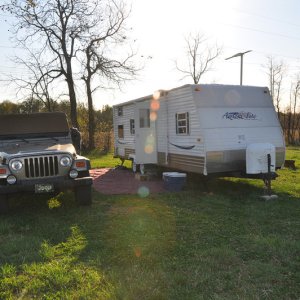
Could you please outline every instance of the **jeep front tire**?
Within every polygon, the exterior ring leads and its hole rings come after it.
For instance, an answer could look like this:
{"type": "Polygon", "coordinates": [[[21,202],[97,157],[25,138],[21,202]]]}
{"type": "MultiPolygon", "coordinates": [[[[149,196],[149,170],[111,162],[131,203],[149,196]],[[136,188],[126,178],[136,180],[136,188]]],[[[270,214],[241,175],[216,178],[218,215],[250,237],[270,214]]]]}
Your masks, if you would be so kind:
{"type": "Polygon", "coordinates": [[[80,186],[76,187],[74,191],[75,195],[76,202],[80,205],[83,206],[87,206],[91,205],[92,201],[92,188],[89,184],[89,186],[80,186]]]}

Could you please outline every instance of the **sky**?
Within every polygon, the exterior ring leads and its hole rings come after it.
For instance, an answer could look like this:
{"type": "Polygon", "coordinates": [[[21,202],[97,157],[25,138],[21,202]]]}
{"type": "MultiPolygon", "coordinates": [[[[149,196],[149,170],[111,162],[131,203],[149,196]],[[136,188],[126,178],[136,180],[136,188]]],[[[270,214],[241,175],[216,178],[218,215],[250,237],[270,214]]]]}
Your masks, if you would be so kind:
{"type": "MultiPolygon", "coordinates": [[[[294,0],[184,0],[125,0],[131,8],[131,12],[128,22],[128,27],[132,27],[131,37],[134,42],[133,46],[138,50],[138,64],[143,60],[144,67],[137,79],[124,85],[121,90],[117,88],[113,90],[98,90],[94,97],[95,107],[98,109],[107,104],[111,105],[149,95],[160,89],[171,89],[185,84],[192,83],[191,79],[184,77],[175,67],[175,60],[184,65],[186,51],[185,36],[191,33],[199,32],[207,37],[207,44],[222,46],[223,52],[215,62],[212,70],[201,78],[201,83],[239,84],[240,78],[240,58],[224,59],[237,53],[252,50],[244,56],[243,85],[267,86],[269,81],[264,66],[267,62],[267,56],[272,56],[276,59],[285,61],[288,66],[288,70],[284,85],[285,103],[288,101],[290,84],[300,70],[300,0],[294,0]]],[[[16,54],[22,56],[22,49],[15,49],[10,39],[10,34],[6,20],[10,17],[0,12],[0,101],[16,99],[15,87],[2,80],[11,74],[16,75],[26,76],[26,72],[23,67],[14,65],[8,58],[16,54]]],[[[78,99],[85,102],[84,89],[79,85],[77,89],[78,99]]]]}

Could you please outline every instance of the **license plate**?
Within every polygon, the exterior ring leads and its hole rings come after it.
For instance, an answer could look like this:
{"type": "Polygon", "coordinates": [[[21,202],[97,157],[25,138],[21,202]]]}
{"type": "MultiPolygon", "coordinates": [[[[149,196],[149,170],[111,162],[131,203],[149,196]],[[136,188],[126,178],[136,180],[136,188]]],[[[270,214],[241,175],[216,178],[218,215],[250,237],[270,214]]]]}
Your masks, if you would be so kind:
{"type": "Polygon", "coordinates": [[[35,187],[35,193],[49,193],[54,191],[54,187],[53,184],[36,184],[35,187]]]}

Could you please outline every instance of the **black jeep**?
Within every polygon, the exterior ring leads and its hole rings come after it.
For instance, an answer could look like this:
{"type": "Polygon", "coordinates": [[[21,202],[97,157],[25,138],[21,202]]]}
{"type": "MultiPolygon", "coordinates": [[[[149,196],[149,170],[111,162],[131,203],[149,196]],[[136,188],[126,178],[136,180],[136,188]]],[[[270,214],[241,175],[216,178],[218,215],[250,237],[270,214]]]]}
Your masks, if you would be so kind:
{"type": "Polygon", "coordinates": [[[76,199],[80,205],[87,205],[91,204],[91,193],[92,179],[89,174],[90,164],[88,159],[77,154],[72,141],[67,119],[65,114],[60,112],[42,113],[10,115],[0,115],[0,211],[7,211],[8,203],[7,194],[27,191],[35,193],[50,193],[57,192],[68,189],[74,190],[76,199]]]}

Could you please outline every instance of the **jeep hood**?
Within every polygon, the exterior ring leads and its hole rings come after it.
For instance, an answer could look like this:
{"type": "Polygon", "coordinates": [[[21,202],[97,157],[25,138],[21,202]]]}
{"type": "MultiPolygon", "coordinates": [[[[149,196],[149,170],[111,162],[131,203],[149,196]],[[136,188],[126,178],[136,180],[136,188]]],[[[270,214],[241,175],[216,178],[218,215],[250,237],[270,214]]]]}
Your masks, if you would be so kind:
{"type": "Polygon", "coordinates": [[[15,143],[6,143],[0,144],[0,153],[3,152],[10,155],[26,154],[33,155],[37,153],[45,152],[46,155],[48,151],[50,153],[61,152],[68,152],[73,155],[77,153],[74,147],[71,143],[60,143],[53,140],[41,141],[34,141],[30,140],[27,142],[23,142],[23,141],[19,143],[13,142],[15,143]]]}

